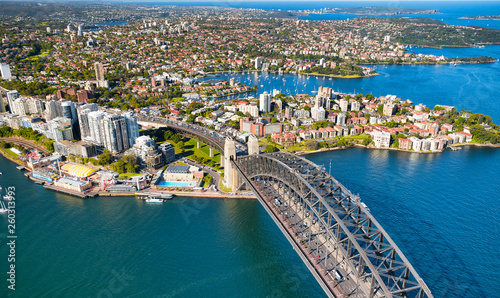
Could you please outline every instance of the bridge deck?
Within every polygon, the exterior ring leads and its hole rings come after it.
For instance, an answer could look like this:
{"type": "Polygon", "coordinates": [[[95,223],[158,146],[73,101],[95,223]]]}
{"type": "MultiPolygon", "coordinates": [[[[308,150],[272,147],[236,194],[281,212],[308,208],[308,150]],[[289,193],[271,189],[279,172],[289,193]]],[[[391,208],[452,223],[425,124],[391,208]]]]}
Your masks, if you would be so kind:
{"type": "Polygon", "coordinates": [[[286,153],[267,154],[239,157],[231,163],[248,186],[256,193],[260,201],[294,247],[325,291],[329,296],[370,297],[432,297],[430,291],[397,246],[373,217],[358,197],[354,196],[332,177],[323,171],[320,167],[305,159],[286,153]]]}

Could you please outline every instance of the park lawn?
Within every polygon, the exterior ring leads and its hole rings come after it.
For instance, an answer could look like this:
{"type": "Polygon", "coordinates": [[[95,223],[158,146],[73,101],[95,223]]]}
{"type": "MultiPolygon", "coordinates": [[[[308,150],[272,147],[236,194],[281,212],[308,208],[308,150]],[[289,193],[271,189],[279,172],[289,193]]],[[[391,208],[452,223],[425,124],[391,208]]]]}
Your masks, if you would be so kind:
{"type": "Polygon", "coordinates": [[[31,61],[36,60],[40,58],[46,57],[49,53],[50,52],[42,52],[41,54],[34,56],[29,57],[24,59],[24,60],[28,60],[31,61]]]}
{"type": "Polygon", "coordinates": [[[175,148],[175,153],[187,158],[192,159],[193,156],[203,157],[206,160],[212,160],[219,164],[221,163],[221,156],[218,151],[214,149],[214,157],[210,157],[209,153],[210,147],[200,142],[201,148],[197,149],[197,140],[193,139],[189,139],[184,142],[184,152],[181,152],[181,148],[179,148],[176,144],[171,141],[169,141],[175,148]]]}
{"type": "Polygon", "coordinates": [[[366,139],[371,137],[367,134],[361,134],[361,135],[345,136],[342,137],[342,139],[366,139]]]}
{"type": "Polygon", "coordinates": [[[306,146],[301,143],[298,143],[293,146],[290,146],[285,149],[288,152],[293,152],[307,150],[306,146]]]}
{"type": "Polygon", "coordinates": [[[18,157],[19,155],[11,151],[10,148],[8,149],[0,149],[5,154],[16,160],[18,160],[18,157]]]}
{"type": "Polygon", "coordinates": [[[223,184],[221,180],[219,187],[220,190],[224,192],[228,193],[232,192],[232,189],[228,188],[223,185],[223,184]]]}
{"type": "Polygon", "coordinates": [[[143,174],[141,173],[123,173],[118,176],[119,179],[126,179],[128,178],[138,176],[143,174]]]}

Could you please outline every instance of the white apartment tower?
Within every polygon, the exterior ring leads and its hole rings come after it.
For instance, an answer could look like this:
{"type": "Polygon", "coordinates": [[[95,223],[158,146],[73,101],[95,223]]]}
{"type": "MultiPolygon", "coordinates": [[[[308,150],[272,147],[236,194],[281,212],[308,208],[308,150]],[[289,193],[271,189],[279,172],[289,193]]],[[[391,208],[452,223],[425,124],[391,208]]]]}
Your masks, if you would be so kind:
{"type": "Polygon", "coordinates": [[[14,106],[14,102],[19,96],[19,94],[17,90],[12,90],[7,92],[7,99],[9,106],[11,114],[16,114],[16,112],[14,106]]]}
{"type": "Polygon", "coordinates": [[[124,114],[125,122],[126,122],[127,130],[129,145],[131,147],[135,144],[135,140],[139,137],[139,127],[137,123],[137,119],[134,114],[134,113],[131,112],[129,113],[124,114]]]}
{"type": "Polygon", "coordinates": [[[119,115],[113,114],[108,114],[103,117],[104,139],[104,145],[106,149],[113,153],[119,153],[124,151],[130,148],[125,118],[119,115]]]}
{"type": "Polygon", "coordinates": [[[92,140],[90,141],[99,145],[103,145],[104,143],[104,131],[103,127],[102,120],[106,114],[104,112],[100,111],[93,111],[95,112],[90,112],[87,116],[89,124],[90,140],[92,140]]]}
{"type": "Polygon", "coordinates": [[[271,112],[271,96],[268,92],[264,92],[264,93],[260,95],[259,103],[259,107],[260,111],[264,113],[268,113],[271,112]]]}
{"type": "Polygon", "coordinates": [[[2,79],[7,80],[11,78],[12,77],[10,67],[10,65],[6,63],[1,63],[0,66],[0,68],[2,79]]]}

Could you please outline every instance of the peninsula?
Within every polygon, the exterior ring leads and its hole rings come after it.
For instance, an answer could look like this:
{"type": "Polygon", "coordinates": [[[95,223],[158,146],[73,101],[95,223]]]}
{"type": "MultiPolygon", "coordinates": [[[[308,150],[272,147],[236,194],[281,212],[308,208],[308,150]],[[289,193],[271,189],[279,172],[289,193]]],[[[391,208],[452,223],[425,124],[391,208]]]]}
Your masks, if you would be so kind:
{"type": "Polygon", "coordinates": [[[411,15],[438,14],[440,13],[438,9],[418,9],[414,8],[394,7],[348,7],[346,8],[327,8],[319,10],[304,11],[313,14],[337,14],[342,13],[342,14],[365,15],[376,15],[380,16],[399,15],[411,15]]]}
{"type": "Polygon", "coordinates": [[[470,16],[460,17],[460,19],[464,19],[481,20],[492,20],[497,21],[495,20],[500,20],[500,15],[491,15],[489,16],[470,16]]]}

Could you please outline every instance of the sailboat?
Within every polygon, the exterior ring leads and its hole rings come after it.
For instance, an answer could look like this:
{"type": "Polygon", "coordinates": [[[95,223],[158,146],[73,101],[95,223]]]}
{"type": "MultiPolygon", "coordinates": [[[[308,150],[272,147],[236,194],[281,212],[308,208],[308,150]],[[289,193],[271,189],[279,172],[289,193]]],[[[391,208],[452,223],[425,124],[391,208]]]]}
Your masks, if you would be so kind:
{"type": "Polygon", "coordinates": [[[8,211],[10,209],[6,208],[6,207],[4,202],[2,201],[0,201],[0,213],[3,213],[8,211]]]}

